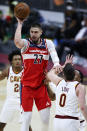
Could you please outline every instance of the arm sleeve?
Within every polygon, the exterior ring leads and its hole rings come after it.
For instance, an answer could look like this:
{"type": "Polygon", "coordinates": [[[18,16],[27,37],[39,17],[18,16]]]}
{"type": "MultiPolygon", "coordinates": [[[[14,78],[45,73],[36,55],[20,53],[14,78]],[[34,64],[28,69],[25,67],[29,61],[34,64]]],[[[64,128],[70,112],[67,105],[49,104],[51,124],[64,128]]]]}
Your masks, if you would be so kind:
{"type": "Polygon", "coordinates": [[[21,53],[24,53],[27,49],[29,47],[29,43],[26,39],[22,39],[24,42],[24,46],[21,50],[21,53]]]}
{"type": "Polygon", "coordinates": [[[46,40],[47,47],[49,52],[52,59],[52,61],[54,65],[54,66],[59,65],[59,58],[56,51],[54,44],[51,40],[46,40]]]}

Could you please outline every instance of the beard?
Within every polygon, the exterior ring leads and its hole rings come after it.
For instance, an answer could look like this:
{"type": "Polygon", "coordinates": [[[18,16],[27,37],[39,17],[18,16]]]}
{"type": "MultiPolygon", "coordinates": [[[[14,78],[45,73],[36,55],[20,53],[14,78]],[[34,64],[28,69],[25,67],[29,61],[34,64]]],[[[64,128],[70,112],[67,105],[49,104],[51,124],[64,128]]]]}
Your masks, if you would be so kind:
{"type": "Polygon", "coordinates": [[[41,38],[39,38],[35,40],[32,38],[31,39],[34,44],[38,44],[39,43],[39,39],[41,38]]]}
{"type": "Polygon", "coordinates": [[[37,41],[33,40],[31,41],[35,44],[39,43],[38,42],[38,39],[37,41]]]}

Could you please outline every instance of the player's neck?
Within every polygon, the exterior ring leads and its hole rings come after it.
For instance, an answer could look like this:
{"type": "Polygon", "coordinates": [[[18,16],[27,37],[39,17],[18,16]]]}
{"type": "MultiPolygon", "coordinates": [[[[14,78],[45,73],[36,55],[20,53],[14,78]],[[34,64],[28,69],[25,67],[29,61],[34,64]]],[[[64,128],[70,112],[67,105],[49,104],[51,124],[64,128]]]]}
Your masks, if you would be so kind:
{"type": "Polygon", "coordinates": [[[12,67],[13,72],[17,74],[21,72],[22,71],[22,67],[12,67]]]}
{"type": "Polygon", "coordinates": [[[41,43],[41,38],[39,38],[38,42],[37,40],[37,45],[40,45],[41,43]]]}
{"type": "Polygon", "coordinates": [[[30,39],[34,44],[39,45],[43,42],[42,41],[40,37],[37,41],[32,41],[34,40],[30,39]]]}

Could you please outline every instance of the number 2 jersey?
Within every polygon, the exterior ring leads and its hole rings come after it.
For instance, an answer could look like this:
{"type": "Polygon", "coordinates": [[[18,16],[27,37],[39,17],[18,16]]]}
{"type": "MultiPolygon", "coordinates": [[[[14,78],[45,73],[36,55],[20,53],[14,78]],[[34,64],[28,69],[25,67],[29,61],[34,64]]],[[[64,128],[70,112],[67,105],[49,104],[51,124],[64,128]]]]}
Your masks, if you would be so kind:
{"type": "Polygon", "coordinates": [[[23,59],[24,69],[22,76],[22,83],[25,87],[26,86],[33,88],[38,88],[42,83],[45,78],[45,71],[46,71],[49,58],[49,53],[51,56],[52,60],[54,64],[57,63],[59,64],[59,60],[53,43],[51,40],[44,39],[46,40],[42,39],[41,38],[41,43],[38,45],[34,44],[29,38],[29,40],[25,40],[25,45],[22,50],[21,49],[23,59]]]}
{"type": "Polygon", "coordinates": [[[20,83],[21,79],[22,71],[21,72],[17,74],[13,72],[12,67],[13,66],[10,66],[9,71],[9,75],[7,81],[7,98],[15,98],[13,99],[21,97],[20,96],[19,89],[20,91],[20,83]]]}
{"type": "Polygon", "coordinates": [[[66,82],[65,80],[61,80],[58,85],[56,91],[56,115],[67,116],[79,117],[80,113],[79,114],[80,111],[78,103],[78,98],[77,98],[75,89],[78,84],[78,82],[77,81],[71,82],[66,82]]]}

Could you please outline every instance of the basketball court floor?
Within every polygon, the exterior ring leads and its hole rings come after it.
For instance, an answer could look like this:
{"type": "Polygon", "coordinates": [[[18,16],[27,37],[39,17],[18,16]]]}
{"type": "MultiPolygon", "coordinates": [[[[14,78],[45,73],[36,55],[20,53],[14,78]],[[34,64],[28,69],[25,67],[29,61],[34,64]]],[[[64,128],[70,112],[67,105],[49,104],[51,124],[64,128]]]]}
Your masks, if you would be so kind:
{"type": "MultiPolygon", "coordinates": [[[[35,104],[33,110],[31,125],[33,130],[34,131],[41,131],[41,126],[42,128],[41,124],[42,125],[39,114],[35,106],[35,104]]],[[[4,104],[6,97],[6,79],[2,81],[0,81],[0,110],[1,112],[2,107],[4,104]]],[[[15,118],[13,122],[12,123],[8,123],[7,126],[6,126],[4,131],[20,131],[21,124],[20,124],[16,122],[17,116],[18,115],[14,116],[15,118]]],[[[50,118],[49,131],[53,131],[53,120],[55,112],[55,102],[52,102],[52,106],[50,116],[50,118]]],[[[86,131],[87,131],[87,126],[85,130],[86,131]]]]}

